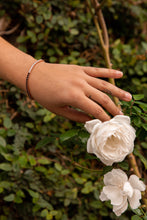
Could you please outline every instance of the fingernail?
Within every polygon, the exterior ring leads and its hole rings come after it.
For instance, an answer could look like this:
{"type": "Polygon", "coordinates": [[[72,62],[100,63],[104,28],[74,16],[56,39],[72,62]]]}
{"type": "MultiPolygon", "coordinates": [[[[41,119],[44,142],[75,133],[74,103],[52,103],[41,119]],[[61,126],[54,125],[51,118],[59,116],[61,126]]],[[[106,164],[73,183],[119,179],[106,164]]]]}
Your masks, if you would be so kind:
{"type": "Polygon", "coordinates": [[[120,71],[116,71],[116,75],[118,76],[122,76],[123,74],[124,73],[120,71]]]}
{"type": "Polygon", "coordinates": [[[129,93],[125,93],[125,98],[130,101],[131,101],[132,97],[133,96],[129,93]]]}

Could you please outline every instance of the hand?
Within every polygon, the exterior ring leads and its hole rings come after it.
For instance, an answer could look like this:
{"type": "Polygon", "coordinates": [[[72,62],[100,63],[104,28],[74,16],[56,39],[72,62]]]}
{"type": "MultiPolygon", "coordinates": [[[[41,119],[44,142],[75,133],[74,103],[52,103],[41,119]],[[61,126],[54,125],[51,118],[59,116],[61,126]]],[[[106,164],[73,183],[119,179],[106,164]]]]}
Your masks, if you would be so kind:
{"type": "Polygon", "coordinates": [[[30,92],[33,98],[37,101],[43,106],[55,114],[60,115],[72,120],[80,122],[84,122],[91,119],[90,115],[94,116],[102,121],[106,121],[110,119],[110,116],[103,110],[106,109],[113,116],[120,114],[124,114],[118,109],[109,96],[104,93],[108,93],[112,95],[117,97],[122,100],[129,101],[132,99],[130,94],[103,80],[95,77],[112,78],[119,78],[123,76],[122,72],[111,69],[77,66],[78,65],[56,64],[51,64],[43,62],[36,65],[34,69],[31,73],[29,79],[29,84],[30,92]],[[77,109],[83,110],[79,112],[77,109]]]}

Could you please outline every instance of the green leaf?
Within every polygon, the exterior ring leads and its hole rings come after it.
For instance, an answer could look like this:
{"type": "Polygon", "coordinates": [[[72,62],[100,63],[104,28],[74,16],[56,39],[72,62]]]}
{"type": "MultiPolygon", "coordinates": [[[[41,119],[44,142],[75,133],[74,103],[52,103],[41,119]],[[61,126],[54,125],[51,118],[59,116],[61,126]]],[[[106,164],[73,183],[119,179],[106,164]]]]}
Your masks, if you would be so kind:
{"type": "Polygon", "coordinates": [[[46,217],[48,213],[48,210],[47,209],[43,209],[41,212],[41,217],[46,217]]]}
{"type": "Polygon", "coordinates": [[[36,171],[44,173],[44,174],[47,173],[47,169],[46,168],[42,166],[37,166],[39,167],[35,167],[35,169],[36,171]]]}
{"type": "Polygon", "coordinates": [[[23,199],[20,197],[16,195],[14,199],[14,202],[18,204],[23,203],[23,199]]]}
{"type": "Polygon", "coordinates": [[[11,171],[12,169],[12,168],[11,164],[7,163],[1,163],[0,165],[0,169],[6,171],[11,171]]]}
{"type": "Polygon", "coordinates": [[[118,163],[121,169],[128,171],[129,169],[129,165],[127,161],[123,161],[123,162],[118,163]]]}
{"type": "Polygon", "coordinates": [[[65,208],[66,207],[70,205],[71,201],[70,199],[66,198],[65,197],[64,204],[65,208]]]}
{"type": "Polygon", "coordinates": [[[135,101],[135,104],[138,104],[140,108],[141,108],[145,111],[147,111],[147,103],[146,103],[139,101],[135,101]]]}
{"type": "Polygon", "coordinates": [[[141,119],[139,117],[135,117],[134,116],[133,121],[135,125],[135,126],[140,127],[142,124],[141,119]]]}
{"type": "Polygon", "coordinates": [[[142,142],[141,145],[144,149],[147,149],[147,143],[146,142],[142,142]]]}
{"type": "Polygon", "coordinates": [[[1,181],[0,183],[0,187],[7,189],[10,189],[12,185],[12,183],[7,181],[1,181]]]}
{"type": "Polygon", "coordinates": [[[138,95],[133,95],[134,100],[138,101],[139,100],[143,99],[144,98],[144,94],[136,94],[138,95]]]}
{"type": "Polygon", "coordinates": [[[143,215],[143,211],[141,209],[137,208],[138,209],[131,209],[135,214],[139,216],[143,215]]]}
{"type": "Polygon", "coordinates": [[[31,166],[35,166],[37,162],[36,161],[35,157],[31,155],[28,155],[28,159],[31,165],[31,166]]]}
{"type": "Polygon", "coordinates": [[[77,177],[76,176],[75,180],[78,184],[82,184],[87,181],[86,180],[85,178],[77,177]]]}
{"type": "Polygon", "coordinates": [[[147,62],[144,62],[142,67],[144,72],[146,73],[147,71],[147,62]]]}
{"type": "Polygon", "coordinates": [[[22,190],[18,190],[16,193],[16,195],[20,197],[25,198],[25,195],[23,191],[22,190]]]}
{"type": "Polygon", "coordinates": [[[36,21],[39,25],[40,24],[43,22],[43,17],[41,15],[37,15],[39,16],[36,16],[36,21]]]}
{"type": "Polygon", "coordinates": [[[33,190],[28,190],[29,194],[34,198],[38,199],[39,197],[39,193],[37,192],[31,191],[33,190]]]}
{"type": "Polygon", "coordinates": [[[51,56],[49,59],[50,64],[51,63],[53,63],[57,62],[57,58],[55,56],[51,56]]]}
{"type": "Polygon", "coordinates": [[[50,211],[50,213],[52,216],[56,216],[58,213],[59,212],[55,210],[51,210],[53,211],[50,211]]]}
{"type": "Polygon", "coordinates": [[[55,163],[55,166],[56,170],[60,171],[58,172],[62,171],[62,167],[59,163],[55,163]]]}
{"type": "Polygon", "coordinates": [[[8,161],[13,161],[13,155],[12,154],[2,153],[1,153],[4,158],[8,161]]]}
{"type": "Polygon", "coordinates": [[[52,120],[56,115],[53,113],[49,113],[51,114],[46,114],[48,115],[44,116],[43,121],[46,123],[52,120]]]}
{"type": "Polygon", "coordinates": [[[15,195],[13,194],[9,194],[9,195],[4,197],[4,200],[8,202],[10,202],[14,201],[15,195]]]}
{"type": "Polygon", "coordinates": [[[71,34],[74,35],[78,35],[79,33],[78,29],[72,28],[70,31],[71,34]]]}
{"type": "Polygon", "coordinates": [[[38,163],[41,164],[48,165],[46,164],[51,164],[51,162],[47,157],[43,157],[42,155],[42,157],[38,159],[38,163]]]}
{"type": "Polygon", "coordinates": [[[142,218],[136,215],[135,215],[131,217],[131,220],[142,220],[142,218]]]}
{"type": "Polygon", "coordinates": [[[94,190],[94,186],[93,188],[92,183],[93,182],[89,181],[85,183],[84,188],[80,191],[84,194],[88,194],[94,190]]]}
{"type": "Polygon", "coordinates": [[[35,32],[28,30],[27,29],[27,34],[30,38],[32,43],[36,43],[37,40],[35,32]]]}
{"type": "Polygon", "coordinates": [[[146,170],[147,168],[147,161],[145,157],[136,149],[135,148],[134,153],[135,155],[139,157],[142,163],[144,164],[146,170]]]}
{"type": "Polygon", "coordinates": [[[27,165],[28,159],[27,161],[27,156],[25,155],[21,155],[23,156],[20,156],[18,160],[22,168],[25,168],[27,165]]]}
{"type": "Polygon", "coordinates": [[[8,131],[7,129],[7,136],[10,137],[14,136],[16,133],[17,132],[13,129],[9,129],[8,131]]]}
{"type": "Polygon", "coordinates": [[[8,129],[12,127],[12,122],[10,118],[6,117],[6,119],[5,117],[3,123],[4,127],[8,129]]]}
{"type": "Polygon", "coordinates": [[[72,129],[64,133],[60,136],[60,140],[61,142],[66,141],[71,138],[77,135],[78,135],[78,130],[76,129],[72,129]]]}
{"type": "Polygon", "coordinates": [[[28,122],[24,125],[27,125],[25,126],[31,129],[35,128],[34,127],[34,124],[30,122],[28,122]]]}
{"type": "Polygon", "coordinates": [[[147,132],[147,124],[142,124],[142,126],[147,132]]]}
{"type": "Polygon", "coordinates": [[[6,147],[6,142],[4,138],[0,136],[0,146],[5,147],[6,147]]]}
{"type": "Polygon", "coordinates": [[[134,107],[132,109],[136,111],[137,113],[141,113],[142,112],[140,108],[136,106],[132,106],[134,107]]]}
{"type": "Polygon", "coordinates": [[[101,201],[97,200],[99,201],[93,201],[89,203],[91,204],[89,204],[92,208],[97,209],[101,209],[103,205],[101,201]]]}
{"type": "Polygon", "coordinates": [[[69,171],[71,170],[65,169],[61,171],[61,175],[67,175],[71,172],[69,171]]]}
{"type": "Polygon", "coordinates": [[[5,135],[6,131],[4,128],[0,128],[0,134],[1,136],[5,135]]]}
{"type": "Polygon", "coordinates": [[[49,143],[50,143],[51,139],[50,137],[45,137],[45,138],[39,141],[36,146],[36,149],[39,149],[45,146],[49,143]]]}

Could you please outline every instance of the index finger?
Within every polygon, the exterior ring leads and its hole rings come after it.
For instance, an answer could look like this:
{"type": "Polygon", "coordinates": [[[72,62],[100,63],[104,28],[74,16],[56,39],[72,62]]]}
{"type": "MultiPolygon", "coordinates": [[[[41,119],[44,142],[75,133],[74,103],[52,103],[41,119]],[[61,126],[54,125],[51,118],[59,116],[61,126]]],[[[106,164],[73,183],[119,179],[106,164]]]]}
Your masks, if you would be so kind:
{"type": "Polygon", "coordinates": [[[82,68],[86,74],[90,75],[88,76],[97,77],[112,78],[119,78],[123,76],[123,73],[121,71],[112,69],[104,68],[88,67],[82,67],[82,68]]]}

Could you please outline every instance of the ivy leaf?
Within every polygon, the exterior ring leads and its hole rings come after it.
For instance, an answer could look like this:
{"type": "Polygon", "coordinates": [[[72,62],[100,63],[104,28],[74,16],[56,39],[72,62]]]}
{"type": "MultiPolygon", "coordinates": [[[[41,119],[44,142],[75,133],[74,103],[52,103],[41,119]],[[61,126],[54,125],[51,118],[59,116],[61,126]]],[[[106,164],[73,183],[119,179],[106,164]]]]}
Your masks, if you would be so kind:
{"type": "Polygon", "coordinates": [[[61,171],[62,171],[62,167],[59,163],[55,163],[55,166],[56,170],[61,171]]]}
{"type": "Polygon", "coordinates": [[[10,118],[6,117],[6,119],[5,117],[3,123],[4,127],[8,129],[12,127],[12,122],[10,118]]]}
{"type": "Polygon", "coordinates": [[[147,132],[147,124],[142,124],[142,126],[147,132]]]}
{"type": "Polygon", "coordinates": [[[133,95],[134,100],[138,101],[139,100],[143,99],[144,98],[144,94],[135,94],[137,95],[133,95]]]}
{"type": "Polygon", "coordinates": [[[36,148],[37,149],[39,149],[45,146],[49,143],[50,143],[52,138],[48,137],[46,137],[44,138],[37,143],[36,148]]]}
{"type": "Polygon", "coordinates": [[[131,217],[131,220],[142,220],[142,218],[136,215],[135,215],[131,217]]]}
{"type": "Polygon", "coordinates": [[[48,165],[46,164],[51,164],[51,161],[46,157],[42,156],[42,157],[38,159],[38,163],[41,164],[48,165]]]}
{"type": "Polygon", "coordinates": [[[134,153],[135,155],[139,157],[142,163],[144,164],[146,170],[147,168],[147,161],[145,157],[136,149],[135,148],[134,153]]]}
{"type": "Polygon", "coordinates": [[[0,165],[0,169],[6,171],[11,171],[12,170],[12,166],[8,163],[1,163],[0,165]]]}
{"type": "Polygon", "coordinates": [[[31,197],[38,199],[39,197],[39,193],[37,192],[35,192],[29,189],[28,191],[31,197]]]}
{"type": "Polygon", "coordinates": [[[8,202],[10,202],[14,201],[15,195],[13,194],[9,194],[9,195],[4,197],[4,200],[8,202]]]}
{"type": "Polygon", "coordinates": [[[76,129],[72,129],[64,133],[60,136],[60,141],[63,142],[77,135],[78,135],[78,130],[76,129]]]}
{"type": "Polygon", "coordinates": [[[0,136],[0,146],[5,147],[6,147],[6,142],[4,138],[0,136]]]}

